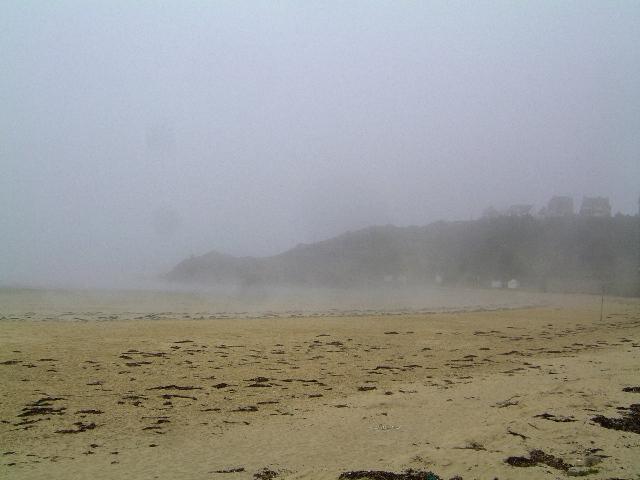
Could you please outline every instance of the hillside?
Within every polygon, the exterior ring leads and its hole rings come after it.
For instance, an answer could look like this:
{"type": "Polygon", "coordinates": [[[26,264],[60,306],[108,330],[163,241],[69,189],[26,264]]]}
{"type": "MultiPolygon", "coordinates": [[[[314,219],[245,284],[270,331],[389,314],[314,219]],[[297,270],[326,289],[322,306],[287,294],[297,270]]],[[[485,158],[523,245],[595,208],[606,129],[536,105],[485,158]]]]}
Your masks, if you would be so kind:
{"type": "Polygon", "coordinates": [[[637,271],[640,240],[638,217],[618,215],[610,218],[593,218],[576,216],[560,218],[506,217],[458,222],[438,222],[422,227],[379,226],[348,233],[320,242],[298,246],[281,254],[269,257],[235,257],[214,252],[184,260],[165,276],[171,281],[184,282],[253,285],[266,284],[346,287],[379,284],[433,284],[438,276],[443,284],[486,287],[494,280],[518,279],[523,288],[554,291],[599,292],[604,284],[609,292],[624,295],[638,295],[637,271]]]}

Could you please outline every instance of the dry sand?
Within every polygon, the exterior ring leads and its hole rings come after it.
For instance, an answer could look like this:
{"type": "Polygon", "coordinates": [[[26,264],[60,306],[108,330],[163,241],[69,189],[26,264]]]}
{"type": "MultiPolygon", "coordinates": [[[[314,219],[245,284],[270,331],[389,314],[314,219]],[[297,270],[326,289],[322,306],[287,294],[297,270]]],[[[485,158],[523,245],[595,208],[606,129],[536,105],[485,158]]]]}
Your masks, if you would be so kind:
{"type": "Polygon", "coordinates": [[[640,393],[622,391],[640,384],[640,302],[609,298],[601,323],[599,298],[581,296],[539,307],[450,313],[401,312],[353,315],[268,314],[265,318],[228,318],[184,306],[179,314],[150,309],[134,313],[111,297],[95,309],[96,299],[48,303],[33,293],[3,292],[5,304],[0,304],[0,478],[141,478],[238,479],[270,478],[265,469],[277,473],[277,478],[338,478],[342,472],[357,470],[403,471],[409,468],[433,472],[446,480],[457,475],[465,479],[557,479],[581,472],[594,479],[640,479],[640,433],[604,428],[592,420],[594,416],[620,417],[632,403],[640,403],[640,393]],[[574,465],[568,472],[543,463],[525,468],[506,464],[507,457],[528,457],[534,449],[555,457],[547,463],[574,465]]]}

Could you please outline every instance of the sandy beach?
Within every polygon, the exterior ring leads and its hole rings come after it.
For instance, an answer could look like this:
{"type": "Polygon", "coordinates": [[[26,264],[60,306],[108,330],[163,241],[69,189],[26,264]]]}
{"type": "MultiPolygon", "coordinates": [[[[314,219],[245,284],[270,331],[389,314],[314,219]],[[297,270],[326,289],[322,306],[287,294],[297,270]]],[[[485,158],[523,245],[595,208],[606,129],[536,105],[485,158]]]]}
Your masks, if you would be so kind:
{"type": "Polygon", "coordinates": [[[285,311],[248,315],[202,311],[203,305],[185,301],[179,310],[153,309],[153,297],[141,298],[136,312],[133,293],[128,303],[113,297],[64,299],[5,291],[0,316],[0,477],[16,479],[83,478],[297,479],[380,478],[363,476],[359,471],[431,472],[443,479],[553,479],[579,475],[596,479],[637,479],[640,472],[640,433],[603,427],[600,423],[632,426],[630,405],[640,403],[640,301],[608,298],[600,322],[600,297],[555,296],[475,308],[452,311],[302,312],[293,314],[285,311]]]}

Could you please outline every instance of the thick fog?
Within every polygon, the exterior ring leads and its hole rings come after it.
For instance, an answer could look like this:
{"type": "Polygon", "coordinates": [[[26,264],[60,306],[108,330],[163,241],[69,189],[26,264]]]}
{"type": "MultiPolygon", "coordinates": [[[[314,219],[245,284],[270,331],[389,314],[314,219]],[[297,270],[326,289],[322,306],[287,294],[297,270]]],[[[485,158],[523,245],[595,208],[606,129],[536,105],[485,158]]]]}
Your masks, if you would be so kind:
{"type": "Polygon", "coordinates": [[[578,207],[583,195],[609,196],[614,212],[636,213],[640,182],[640,3],[635,1],[511,2],[81,2],[27,2],[11,0],[0,3],[0,284],[67,285],[123,285],[163,273],[186,256],[215,250],[236,255],[267,255],[373,224],[423,225],[433,221],[477,218],[485,207],[529,202],[541,208],[553,195],[572,195],[578,207]]]}

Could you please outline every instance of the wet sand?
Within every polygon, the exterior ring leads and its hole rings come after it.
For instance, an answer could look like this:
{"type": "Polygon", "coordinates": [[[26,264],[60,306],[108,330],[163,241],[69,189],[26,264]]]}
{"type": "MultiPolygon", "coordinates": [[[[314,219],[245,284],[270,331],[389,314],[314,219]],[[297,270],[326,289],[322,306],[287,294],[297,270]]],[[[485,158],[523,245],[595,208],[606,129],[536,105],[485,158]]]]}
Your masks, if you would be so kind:
{"type": "Polygon", "coordinates": [[[583,473],[588,478],[636,479],[640,469],[640,432],[605,428],[593,419],[599,415],[614,419],[624,419],[630,405],[640,403],[640,344],[640,302],[608,298],[602,323],[598,298],[581,296],[547,305],[436,313],[417,311],[299,313],[275,312],[243,318],[185,308],[181,314],[147,310],[133,314],[128,308],[92,309],[94,305],[26,303],[22,300],[0,312],[0,478],[186,478],[193,479],[320,478],[335,479],[349,471],[431,471],[443,478],[555,479],[583,473]]]}

